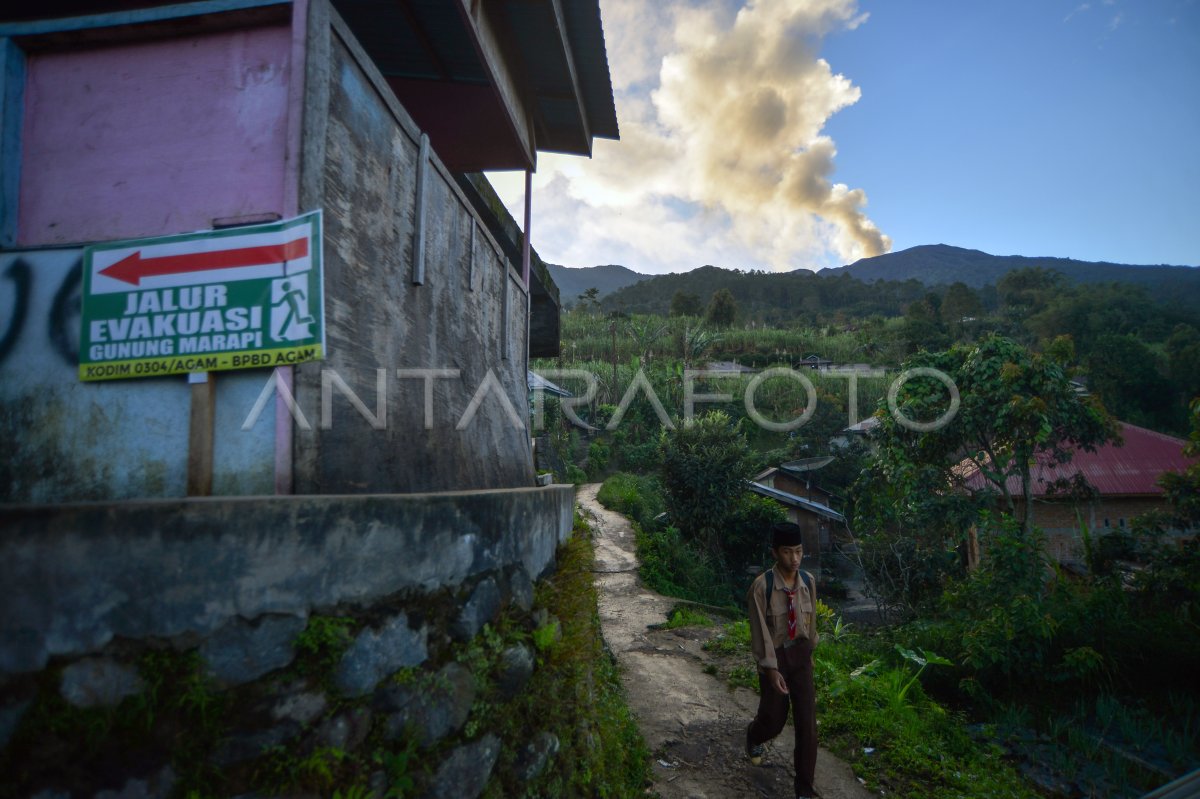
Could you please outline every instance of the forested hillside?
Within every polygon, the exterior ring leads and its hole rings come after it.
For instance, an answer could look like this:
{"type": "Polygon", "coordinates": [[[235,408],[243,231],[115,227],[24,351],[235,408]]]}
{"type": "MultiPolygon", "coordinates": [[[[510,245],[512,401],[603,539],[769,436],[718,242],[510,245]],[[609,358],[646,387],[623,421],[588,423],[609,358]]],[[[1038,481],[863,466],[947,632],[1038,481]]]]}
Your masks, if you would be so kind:
{"type": "Polygon", "coordinates": [[[864,281],[916,279],[927,285],[947,285],[959,281],[974,288],[994,284],[1011,271],[1029,268],[1042,268],[1059,272],[1071,283],[1121,282],[1145,287],[1151,297],[1158,300],[1200,303],[1200,270],[1188,266],[1148,265],[1127,265],[1104,262],[1088,262],[1065,258],[991,255],[980,251],[941,244],[920,246],[857,261],[847,266],[822,270],[823,277],[847,273],[864,281]]]}
{"type": "Polygon", "coordinates": [[[852,316],[899,315],[905,306],[926,294],[926,287],[915,279],[867,284],[847,274],[827,278],[805,270],[787,273],[747,272],[705,266],[690,272],[650,277],[602,298],[604,310],[631,313],[669,314],[675,294],[693,297],[705,305],[714,292],[727,289],[737,301],[744,320],[769,323],[803,319],[840,312],[852,316]]]}
{"type": "MultiPolygon", "coordinates": [[[[1134,266],[1018,256],[997,257],[977,251],[939,245],[916,248],[859,261],[849,266],[814,273],[804,270],[782,273],[731,270],[708,266],[684,273],[650,277],[611,292],[601,291],[604,309],[636,313],[668,313],[676,292],[697,297],[705,302],[718,289],[728,289],[738,302],[745,320],[772,322],[805,315],[841,313],[852,316],[903,314],[907,305],[930,290],[943,295],[949,285],[957,282],[975,290],[986,308],[997,307],[996,287],[1010,274],[1036,269],[1057,274],[1061,286],[1119,284],[1169,310],[1187,313],[1200,309],[1200,268],[1165,266],[1134,266]]],[[[564,302],[574,301],[574,296],[563,291],[564,302]]]]}

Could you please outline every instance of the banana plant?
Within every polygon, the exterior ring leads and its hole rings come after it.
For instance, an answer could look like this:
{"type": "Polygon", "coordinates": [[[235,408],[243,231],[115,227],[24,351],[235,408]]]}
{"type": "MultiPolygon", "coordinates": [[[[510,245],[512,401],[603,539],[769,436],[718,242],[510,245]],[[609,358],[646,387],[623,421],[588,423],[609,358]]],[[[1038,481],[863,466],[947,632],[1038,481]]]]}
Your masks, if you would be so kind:
{"type": "Polygon", "coordinates": [[[895,644],[895,649],[904,659],[914,664],[918,667],[916,672],[898,692],[897,700],[903,702],[909,690],[918,679],[928,665],[937,665],[954,666],[953,662],[945,658],[922,649],[921,655],[917,655],[914,651],[903,647],[899,644],[895,644]]]}

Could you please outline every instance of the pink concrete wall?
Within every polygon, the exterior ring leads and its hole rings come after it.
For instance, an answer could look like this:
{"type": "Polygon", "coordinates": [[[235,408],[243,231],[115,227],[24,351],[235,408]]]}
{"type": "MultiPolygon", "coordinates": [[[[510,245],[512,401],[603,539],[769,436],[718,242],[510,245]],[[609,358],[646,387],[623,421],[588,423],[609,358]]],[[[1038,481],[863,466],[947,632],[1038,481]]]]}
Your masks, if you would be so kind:
{"type": "Polygon", "coordinates": [[[284,215],[291,32],[285,25],[30,56],[21,162],[18,239],[20,245],[49,245],[166,234],[211,228],[213,219],[272,212],[284,215]]]}

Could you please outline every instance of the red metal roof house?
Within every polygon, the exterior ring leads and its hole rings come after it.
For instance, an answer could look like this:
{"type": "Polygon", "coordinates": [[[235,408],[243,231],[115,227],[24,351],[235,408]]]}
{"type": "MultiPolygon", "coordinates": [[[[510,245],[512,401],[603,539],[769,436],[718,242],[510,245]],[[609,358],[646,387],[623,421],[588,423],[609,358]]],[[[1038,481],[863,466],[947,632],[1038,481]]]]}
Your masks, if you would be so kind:
{"type": "MultiPolygon", "coordinates": [[[[1068,463],[1056,463],[1048,456],[1041,456],[1031,471],[1035,523],[1046,532],[1049,551],[1063,562],[1082,560],[1080,520],[1096,533],[1128,528],[1135,516],[1163,508],[1163,491],[1157,481],[1163,473],[1184,470],[1197,460],[1183,455],[1184,440],[1126,423],[1120,422],[1121,442],[1103,445],[1093,452],[1077,450],[1068,463]],[[1081,476],[1096,491],[1092,498],[1066,497],[1054,489],[1081,476]]],[[[974,492],[992,487],[976,469],[966,477],[965,486],[974,492]]],[[[1018,516],[1023,514],[1023,501],[1017,477],[1008,479],[1007,489],[1015,498],[1018,516]]]]}

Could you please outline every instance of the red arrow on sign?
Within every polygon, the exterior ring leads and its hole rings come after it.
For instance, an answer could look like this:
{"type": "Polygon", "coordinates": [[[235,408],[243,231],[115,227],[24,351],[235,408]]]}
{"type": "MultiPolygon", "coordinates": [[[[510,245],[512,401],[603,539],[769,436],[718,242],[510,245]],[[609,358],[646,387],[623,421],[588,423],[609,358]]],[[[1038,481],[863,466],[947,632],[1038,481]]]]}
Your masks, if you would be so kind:
{"type": "Polygon", "coordinates": [[[208,252],[182,254],[142,259],[140,250],[101,270],[99,274],[138,286],[143,278],[163,275],[273,264],[302,258],[308,255],[308,237],[302,237],[286,243],[208,252]]]}

